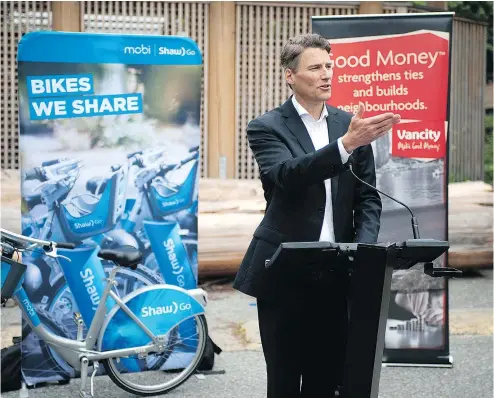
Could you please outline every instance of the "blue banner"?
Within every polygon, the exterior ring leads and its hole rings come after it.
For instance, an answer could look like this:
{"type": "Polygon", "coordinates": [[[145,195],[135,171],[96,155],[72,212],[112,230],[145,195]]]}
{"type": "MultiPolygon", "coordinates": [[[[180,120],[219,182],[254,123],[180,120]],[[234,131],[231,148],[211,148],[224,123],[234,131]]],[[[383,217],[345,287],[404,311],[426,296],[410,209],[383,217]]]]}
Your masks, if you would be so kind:
{"type": "MultiPolygon", "coordinates": [[[[122,301],[129,294],[165,283],[178,289],[197,288],[197,208],[201,134],[200,123],[202,56],[195,42],[185,37],[49,32],[31,32],[22,37],[18,50],[19,108],[21,165],[22,233],[35,238],[75,243],[77,249],[59,251],[65,257],[56,259],[45,256],[41,252],[25,253],[22,260],[29,266],[23,284],[27,297],[38,311],[39,321],[60,336],[76,339],[80,331],[85,339],[98,306],[104,305],[107,314],[115,313],[115,300],[101,301],[107,277],[115,265],[97,256],[98,250],[132,245],[143,253],[143,259],[136,269],[122,268],[117,275],[117,291],[122,301]],[[78,330],[76,319],[83,319],[83,328],[78,330]]],[[[23,326],[22,359],[23,374],[28,385],[76,377],[77,372],[56,353],[37,338],[24,321],[23,326]]],[[[190,318],[174,331],[169,341],[179,348],[167,347],[167,357],[151,354],[146,363],[162,369],[173,369],[186,358],[193,358],[194,344],[188,343],[195,333],[194,318],[190,318]],[[173,360],[176,354],[182,361],[173,360]]],[[[137,316],[165,316],[169,305],[155,306],[149,301],[149,309],[142,313],[136,306],[137,316]]],[[[122,360],[123,371],[146,371],[146,366],[138,358],[122,360]]],[[[119,319],[118,328],[134,330],[131,319],[119,319]]],[[[189,304],[182,304],[179,309],[190,309],[189,304]]],[[[135,303],[145,300],[136,296],[135,303]]]]}
{"type": "Polygon", "coordinates": [[[105,63],[153,65],[202,65],[202,58],[201,53],[195,42],[188,38],[171,36],[112,35],[95,33],[57,32],[42,31],[27,33],[19,44],[18,51],[18,61],[31,62],[91,63],[101,64],[105,63]]]}

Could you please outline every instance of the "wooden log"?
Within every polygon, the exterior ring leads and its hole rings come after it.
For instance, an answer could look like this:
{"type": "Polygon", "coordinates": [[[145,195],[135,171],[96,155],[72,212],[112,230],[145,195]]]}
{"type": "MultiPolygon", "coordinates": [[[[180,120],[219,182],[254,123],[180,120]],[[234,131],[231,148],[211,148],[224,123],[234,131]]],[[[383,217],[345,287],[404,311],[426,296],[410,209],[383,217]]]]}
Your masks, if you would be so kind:
{"type": "Polygon", "coordinates": [[[262,214],[229,213],[213,214],[200,214],[198,225],[199,229],[198,255],[199,271],[200,276],[212,276],[231,275],[236,273],[239,265],[247,249],[255,229],[259,224],[262,218],[262,214]]]}
{"type": "MultiPolygon", "coordinates": [[[[253,232],[261,220],[265,205],[261,184],[259,180],[226,180],[202,179],[200,187],[199,222],[199,273],[203,276],[218,276],[235,274],[251,239],[253,232]]],[[[451,246],[449,253],[449,265],[457,268],[480,267],[492,266],[492,187],[482,182],[450,183],[449,188],[449,239],[451,246]]]]}
{"type": "Polygon", "coordinates": [[[457,247],[453,246],[450,250],[448,257],[448,265],[451,267],[460,269],[477,268],[485,268],[492,267],[493,263],[493,252],[492,247],[481,248],[477,247],[463,248],[461,246],[457,247]]]}

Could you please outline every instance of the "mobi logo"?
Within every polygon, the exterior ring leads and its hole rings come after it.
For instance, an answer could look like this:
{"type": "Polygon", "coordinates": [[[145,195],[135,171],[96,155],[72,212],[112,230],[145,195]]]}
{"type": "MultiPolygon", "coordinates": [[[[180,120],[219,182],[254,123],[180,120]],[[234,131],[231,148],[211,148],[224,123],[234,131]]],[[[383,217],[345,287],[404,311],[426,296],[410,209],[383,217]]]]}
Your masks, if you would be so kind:
{"type": "Polygon", "coordinates": [[[168,305],[155,307],[149,306],[143,307],[141,310],[141,317],[147,317],[160,315],[171,314],[175,314],[179,311],[186,311],[191,310],[191,303],[182,303],[178,304],[178,303],[174,301],[168,305]]]}
{"type": "Polygon", "coordinates": [[[27,298],[23,300],[23,302],[24,306],[30,317],[34,317],[35,315],[35,310],[28,299],[27,298]]]}
{"type": "Polygon", "coordinates": [[[187,56],[191,56],[196,54],[195,50],[189,49],[185,49],[184,47],[178,48],[159,47],[158,50],[158,54],[161,55],[168,55],[187,56]]]}
{"type": "Polygon", "coordinates": [[[146,46],[142,43],[141,46],[128,46],[124,48],[124,54],[139,55],[151,55],[151,47],[150,45],[146,46]]]}

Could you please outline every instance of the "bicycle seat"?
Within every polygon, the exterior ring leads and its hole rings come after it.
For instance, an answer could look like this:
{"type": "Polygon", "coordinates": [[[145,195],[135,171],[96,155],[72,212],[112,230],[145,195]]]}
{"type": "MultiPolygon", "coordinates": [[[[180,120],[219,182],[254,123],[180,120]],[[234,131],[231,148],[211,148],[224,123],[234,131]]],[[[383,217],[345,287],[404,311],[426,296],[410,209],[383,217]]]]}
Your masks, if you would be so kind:
{"type": "Polygon", "coordinates": [[[99,199],[93,195],[87,194],[82,194],[72,198],[70,202],[64,205],[68,212],[74,217],[81,217],[91,213],[95,210],[98,204],[99,199]]]}
{"type": "Polygon", "coordinates": [[[129,267],[135,269],[142,259],[142,253],[137,249],[131,246],[126,246],[116,249],[101,249],[98,253],[98,257],[107,260],[115,262],[118,266],[129,267]]]}
{"type": "Polygon", "coordinates": [[[179,191],[180,187],[176,185],[169,182],[165,182],[162,178],[158,177],[153,183],[153,185],[160,197],[166,198],[171,196],[175,194],[179,191]]]}
{"type": "Polygon", "coordinates": [[[101,177],[96,177],[89,179],[86,184],[86,189],[90,192],[95,195],[99,195],[100,194],[105,190],[108,180],[107,178],[101,177]]]}
{"type": "Polygon", "coordinates": [[[26,203],[28,207],[28,208],[32,209],[33,207],[37,205],[42,204],[41,193],[33,193],[35,194],[30,194],[25,196],[26,203]]]}

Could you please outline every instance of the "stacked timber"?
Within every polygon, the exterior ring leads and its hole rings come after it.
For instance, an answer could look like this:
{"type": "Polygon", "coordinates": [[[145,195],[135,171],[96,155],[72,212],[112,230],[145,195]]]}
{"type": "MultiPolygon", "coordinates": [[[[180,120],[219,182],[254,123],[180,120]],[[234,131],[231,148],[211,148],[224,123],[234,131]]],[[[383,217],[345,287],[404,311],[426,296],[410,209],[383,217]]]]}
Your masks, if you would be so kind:
{"type": "Polygon", "coordinates": [[[449,252],[449,263],[450,267],[467,268],[472,268],[492,266],[493,262],[493,187],[481,181],[469,181],[449,184],[448,194],[449,200],[448,218],[449,223],[448,227],[449,241],[451,246],[449,252]]]}
{"type": "MultiPolygon", "coordinates": [[[[259,180],[238,180],[200,179],[199,195],[199,276],[225,276],[235,274],[252,237],[253,232],[262,219],[265,208],[265,201],[262,188],[259,180]]],[[[478,267],[491,267],[493,256],[493,191],[491,186],[480,181],[449,184],[449,241],[451,245],[449,252],[449,265],[457,268],[478,267]]],[[[20,232],[20,187],[18,170],[2,170],[1,179],[1,213],[2,227],[20,232]]]]}
{"type": "Polygon", "coordinates": [[[199,275],[204,276],[211,276],[230,275],[235,273],[250,242],[253,232],[263,217],[265,206],[262,188],[258,180],[229,180],[201,179],[199,190],[199,217],[198,221],[199,235],[199,275]]]}

